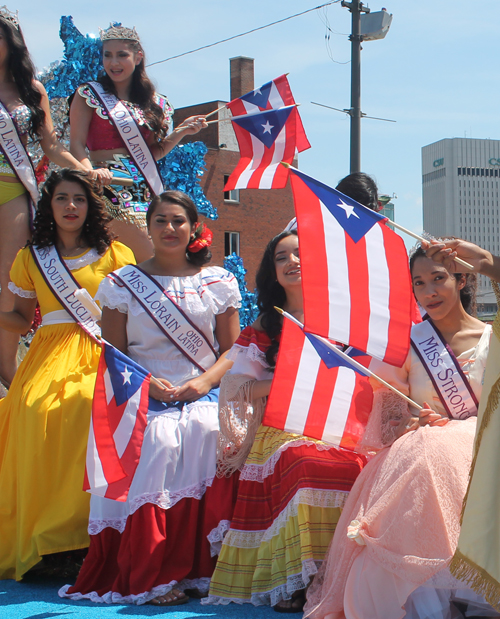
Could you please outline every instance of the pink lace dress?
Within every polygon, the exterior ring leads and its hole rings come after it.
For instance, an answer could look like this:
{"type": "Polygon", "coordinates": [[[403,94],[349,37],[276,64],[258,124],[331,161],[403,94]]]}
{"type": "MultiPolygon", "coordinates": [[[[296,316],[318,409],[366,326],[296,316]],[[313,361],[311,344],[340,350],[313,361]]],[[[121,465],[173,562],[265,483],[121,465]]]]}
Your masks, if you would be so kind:
{"type": "MultiPolygon", "coordinates": [[[[396,440],[391,419],[405,420],[410,414],[402,399],[385,389],[380,389],[375,394],[374,407],[365,436],[365,444],[382,448],[361,472],[350,493],[324,563],[309,590],[304,616],[313,619],[395,619],[404,617],[446,619],[462,616],[450,602],[454,600],[471,604],[482,616],[497,616],[495,612],[465,585],[452,577],[448,569],[458,541],[462,503],[467,486],[477,418],[450,421],[443,427],[427,426],[406,434],[396,440]]],[[[425,400],[435,411],[445,412],[422,364],[412,349],[402,369],[398,369],[379,363],[373,370],[421,405],[425,400]]],[[[476,347],[460,355],[458,359],[476,394],[480,396],[491,331],[488,325],[476,347]]]]}

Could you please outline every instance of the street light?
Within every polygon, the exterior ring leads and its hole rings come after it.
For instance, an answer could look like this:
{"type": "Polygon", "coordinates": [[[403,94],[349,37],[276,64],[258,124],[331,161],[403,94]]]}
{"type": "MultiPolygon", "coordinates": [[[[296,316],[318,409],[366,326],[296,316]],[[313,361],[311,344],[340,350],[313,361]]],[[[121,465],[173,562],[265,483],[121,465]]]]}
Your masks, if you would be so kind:
{"type": "Polygon", "coordinates": [[[355,0],[350,1],[342,0],[341,5],[348,8],[352,16],[352,31],[349,38],[352,44],[351,49],[351,107],[348,112],[350,116],[350,173],[361,171],[361,119],[363,115],[361,111],[361,86],[360,81],[361,59],[361,41],[380,40],[385,37],[389,29],[392,19],[392,14],[388,14],[385,8],[377,12],[371,13],[369,8],[364,6],[362,2],[355,0]]]}

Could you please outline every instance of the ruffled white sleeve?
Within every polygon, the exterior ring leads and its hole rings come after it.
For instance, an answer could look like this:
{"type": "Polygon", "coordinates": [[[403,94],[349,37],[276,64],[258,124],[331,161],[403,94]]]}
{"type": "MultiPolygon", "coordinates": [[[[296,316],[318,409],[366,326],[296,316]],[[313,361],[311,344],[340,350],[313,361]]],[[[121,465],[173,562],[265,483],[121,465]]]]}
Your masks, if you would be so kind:
{"type": "Polygon", "coordinates": [[[220,267],[208,267],[202,271],[202,277],[204,292],[209,293],[215,315],[221,314],[231,307],[237,308],[241,307],[241,295],[239,289],[238,283],[234,275],[228,271],[220,267]]]}
{"type": "Polygon", "coordinates": [[[122,313],[127,314],[132,300],[130,292],[125,287],[120,285],[113,279],[111,274],[104,278],[100,284],[94,299],[99,302],[102,307],[107,307],[110,309],[116,309],[122,313]]]}
{"type": "Polygon", "coordinates": [[[23,298],[28,298],[33,299],[37,298],[37,295],[35,291],[31,291],[22,289],[21,287],[17,286],[11,281],[8,284],[8,289],[14,294],[23,298]]]}

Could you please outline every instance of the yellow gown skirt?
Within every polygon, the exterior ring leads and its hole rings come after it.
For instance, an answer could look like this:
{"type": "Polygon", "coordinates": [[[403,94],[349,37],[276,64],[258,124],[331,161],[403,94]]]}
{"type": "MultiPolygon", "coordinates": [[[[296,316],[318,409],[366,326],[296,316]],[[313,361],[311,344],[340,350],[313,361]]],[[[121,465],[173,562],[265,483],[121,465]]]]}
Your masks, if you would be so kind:
{"type": "Polygon", "coordinates": [[[84,548],[89,545],[87,530],[90,496],[82,490],[84,480],[86,449],[95,379],[101,348],[75,324],[60,324],[41,327],[35,335],[29,351],[19,368],[6,398],[0,402],[0,579],[20,579],[32,567],[40,561],[43,555],[84,548]]]}

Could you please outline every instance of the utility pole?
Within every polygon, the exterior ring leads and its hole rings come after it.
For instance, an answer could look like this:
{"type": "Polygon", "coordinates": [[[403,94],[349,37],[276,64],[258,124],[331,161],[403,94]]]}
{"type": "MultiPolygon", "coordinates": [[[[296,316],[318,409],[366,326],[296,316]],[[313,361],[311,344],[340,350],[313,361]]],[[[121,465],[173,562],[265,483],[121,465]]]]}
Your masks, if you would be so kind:
{"type": "Polygon", "coordinates": [[[349,9],[352,16],[352,23],[351,34],[349,38],[351,41],[351,107],[349,111],[350,119],[350,173],[361,171],[361,119],[362,115],[361,108],[361,85],[360,81],[361,65],[361,44],[363,37],[361,34],[361,13],[369,13],[370,9],[357,0],[348,1],[342,0],[341,5],[349,9]]]}

